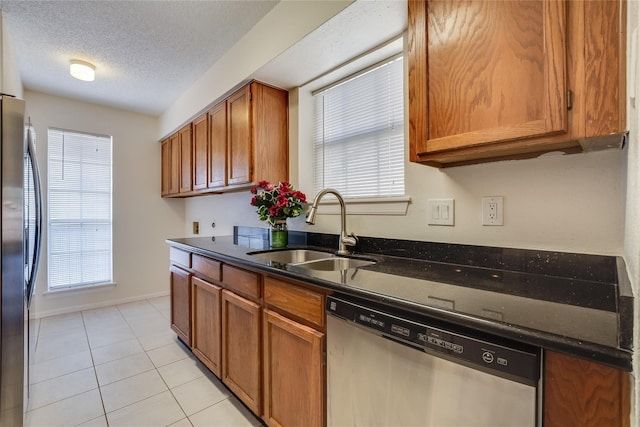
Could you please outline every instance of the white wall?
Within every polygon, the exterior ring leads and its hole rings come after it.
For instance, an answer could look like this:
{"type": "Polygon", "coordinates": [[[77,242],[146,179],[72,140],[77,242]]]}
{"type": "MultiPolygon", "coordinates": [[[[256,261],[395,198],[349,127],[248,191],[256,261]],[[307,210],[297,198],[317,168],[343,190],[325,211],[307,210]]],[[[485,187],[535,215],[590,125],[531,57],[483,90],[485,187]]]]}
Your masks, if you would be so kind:
{"type": "Polygon", "coordinates": [[[183,235],[184,205],[182,200],[164,199],[160,198],[160,147],[157,141],[158,118],[30,91],[25,91],[26,105],[35,127],[37,138],[37,152],[43,186],[46,190],[47,172],[47,128],[53,127],[113,136],[113,229],[114,279],[117,285],[99,288],[44,294],[47,290],[46,233],[45,229],[45,256],[40,268],[35,299],[35,310],[38,317],[139,299],[169,293],[168,272],[169,251],[164,239],[183,235]]]}
{"type": "Polygon", "coordinates": [[[227,53],[219,60],[165,112],[161,115],[158,139],[166,136],[176,130],[199,112],[233,88],[247,79],[261,67],[350,4],[353,0],[318,1],[314,0],[295,1],[286,0],[279,3],[261,20],[227,53]]]}
{"type": "Polygon", "coordinates": [[[632,425],[640,425],[640,357],[640,148],[638,147],[640,126],[640,4],[636,1],[630,1],[628,5],[628,26],[627,30],[629,55],[627,63],[628,73],[627,121],[630,132],[630,138],[627,156],[626,204],[625,217],[624,256],[634,292],[635,304],[634,339],[635,405],[632,425]]]}
{"type": "MultiPolygon", "coordinates": [[[[622,254],[624,196],[622,183],[623,179],[624,153],[617,150],[603,152],[497,163],[439,170],[416,164],[406,163],[407,193],[413,198],[406,216],[349,215],[347,221],[348,231],[365,236],[522,248],[526,248],[613,255],[622,254]],[[455,198],[455,227],[426,226],[426,198],[455,198]],[[504,196],[504,227],[488,227],[480,225],[481,209],[480,199],[484,196],[504,196]]],[[[186,199],[185,214],[187,221],[184,232],[190,236],[192,220],[202,220],[201,235],[220,235],[231,234],[233,224],[262,226],[249,202],[252,196],[247,192],[186,199]],[[218,225],[213,231],[208,226],[213,219],[218,225]]],[[[290,229],[335,233],[339,232],[339,217],[332,215],[320,215],[315,226],[307,226],[302,219],[289,220],[290,229]]],[[[309,199],[314,195],[307,193],[309,199]]]]}
{"type": "Polygon", "coordinates": [[[23,98],[23,86],[11,40],[4,26],[2,11],[0,9],[0,25],[1,29],[0,33],[2,53],[0,57],[0,67],[1,71],[0,76],[0,92],[12,95],[21,99],[23,98]]]}

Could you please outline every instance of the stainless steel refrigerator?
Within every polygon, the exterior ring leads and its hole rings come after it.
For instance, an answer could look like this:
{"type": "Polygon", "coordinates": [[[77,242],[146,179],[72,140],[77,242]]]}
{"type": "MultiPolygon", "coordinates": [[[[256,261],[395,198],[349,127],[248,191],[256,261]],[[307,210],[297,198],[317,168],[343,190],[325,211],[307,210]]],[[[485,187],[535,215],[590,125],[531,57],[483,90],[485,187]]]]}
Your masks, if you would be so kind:
{"type": "Polygon", "coordinates": [[[0,98],[1,187],[2,185],[1,242],[0,321],[0,427],[22,427],[28,394],[29,340],[29,310],[40,256],[41,236],[41,195],[35,150],[33,129],[29,124],[25,125],[25,102],[5,95],[0,98]]]}

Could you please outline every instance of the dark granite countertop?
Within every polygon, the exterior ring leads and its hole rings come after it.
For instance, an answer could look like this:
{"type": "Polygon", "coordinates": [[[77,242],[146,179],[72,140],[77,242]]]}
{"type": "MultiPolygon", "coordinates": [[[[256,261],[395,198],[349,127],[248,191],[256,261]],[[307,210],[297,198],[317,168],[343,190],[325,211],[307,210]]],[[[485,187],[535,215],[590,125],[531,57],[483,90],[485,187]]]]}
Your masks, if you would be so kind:
{"type": "MultiPolygon", "coordinates": [[[[488,333],[594,361],[625,370],[631,371],[632,344],[633,302],[623,260],[619,257],[397,240],[361,237],[354,256],[375,259],[377,264],[345,271],[319,271],[268,261],[248,254],[269,249],[268,230],[259,228],[236,227],[234,236],[171,239],[167,241],[170,245],[256,270],[273,273],[319,286],[488,333]]],[[[313,233],[290,232],[289,248],[313,248],[331,252],[337,248],[337,236],[313,233]]]]}

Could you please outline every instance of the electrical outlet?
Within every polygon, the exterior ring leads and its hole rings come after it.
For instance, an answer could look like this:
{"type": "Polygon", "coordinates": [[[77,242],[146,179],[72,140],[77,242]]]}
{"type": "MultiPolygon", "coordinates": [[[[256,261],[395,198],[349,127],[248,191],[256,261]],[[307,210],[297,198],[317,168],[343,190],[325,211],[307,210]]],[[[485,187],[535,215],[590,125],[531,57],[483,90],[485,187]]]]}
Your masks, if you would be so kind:
{"type": "Polygon", "coordinates": [[[193,221],[192,225],[193,229],[193,234],[199,234],[199,221],[193,221]]]}
{"type": "Polygon", "coordinates": [[[446,225],[453,226],[454,224],[455,208],[454,199],[427,199],[427,207],[428,225],[446,225]]]}
{"type": "Polygon", "coordinates": [[[493,226],[503,226],[503,196],[494,196],[492,197],[482,197],[482,225],[493,226]]]}

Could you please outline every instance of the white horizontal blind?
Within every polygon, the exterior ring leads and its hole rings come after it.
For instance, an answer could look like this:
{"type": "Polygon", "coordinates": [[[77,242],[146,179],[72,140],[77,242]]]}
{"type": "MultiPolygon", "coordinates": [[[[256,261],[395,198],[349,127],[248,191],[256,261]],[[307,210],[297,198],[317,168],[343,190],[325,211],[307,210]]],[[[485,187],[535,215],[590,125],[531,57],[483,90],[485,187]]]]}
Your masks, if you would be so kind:
{"type": "Polygon", "coordinates": [[[48,269],[49,289],[71,287],[112,282],[112,138],[56,129],[49,129],[48,134],[48,269]]]}
{"type": "Polygon", "coordinates": [[[314,94],[314,183],[316,193],[324,188],[335,188],[345,197],[353,198],[364,197],[379,197],[404,195],[404,113],[403,90],[403,58],[399,55],[357,75],[314,94]]]}

